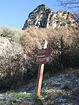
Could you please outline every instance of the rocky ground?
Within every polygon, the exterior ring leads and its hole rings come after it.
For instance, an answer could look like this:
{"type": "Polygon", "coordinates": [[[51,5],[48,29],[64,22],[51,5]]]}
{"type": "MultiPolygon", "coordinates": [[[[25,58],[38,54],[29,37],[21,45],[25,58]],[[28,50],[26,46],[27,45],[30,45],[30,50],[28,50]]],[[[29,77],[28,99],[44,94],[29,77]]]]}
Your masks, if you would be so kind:
{"type": "Polygon", "coordinates": [[[0,105],[79,105],[79,71],[78,69],[76,70],[72,70],[72,72],[56,75],[45,80],[43,80],[43,82],[41,96],[40,98],[36,98],[34,94],[35,94],[35,84],[36,86],[35,82],[32,82],[25,86],[24,86],[20,89],[14,92],[15,91],[12,91],[4,93],[0,93],[0,105]]]}

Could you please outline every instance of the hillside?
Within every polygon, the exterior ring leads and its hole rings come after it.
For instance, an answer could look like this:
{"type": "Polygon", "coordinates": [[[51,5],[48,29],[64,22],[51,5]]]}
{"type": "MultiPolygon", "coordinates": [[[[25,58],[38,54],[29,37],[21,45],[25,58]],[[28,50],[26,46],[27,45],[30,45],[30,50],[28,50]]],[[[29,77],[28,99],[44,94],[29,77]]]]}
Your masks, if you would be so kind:
{"type": "Polygon", "coordinates": [[[59,74],[51,77],[50,78],[45,80],[44,78],[43,82],[41,96],[42,97],[36,98],[35,95],[35,86],[36,81],[32,81],[28,84],[22,87],[18,90],[4,93],[1,94],[0,92],[0,105],[79,105],[79,69],[75,69],[75,70],[70,68],[69,70],[68,68],[69,72],[64,72],[63,74],[59,74]]]}
{"type": "Polygon", "coordinates": [[[50,105],[69,105],[78,105],[79,101],[79,50],[79,30],[78,23],[75,18],[72,14],[66,11],[60,11],[56,13],[51,10],[44,5],[39,5],[34,11],[30,13],[28,18],[26,21],[22,30],[18,29],[14,29],[9,27],[5,27],[5,26],[0,27],[0,104],[3,105],[21,105],[50,105]],[[36,78],[37,78],[38,66],[35,62],[36,62],[37,54],[38,49],[41,49],[41,44],[42,40],[47,40],[48,42],[48,48],[52,48],[53,50],[51,54],[51,56],[53,60],[50,64],[45,64],[44,73],[44,78],[42,88],[42,93],[40,99],[35,97],[34,94],[35,90],[36,78]]]}

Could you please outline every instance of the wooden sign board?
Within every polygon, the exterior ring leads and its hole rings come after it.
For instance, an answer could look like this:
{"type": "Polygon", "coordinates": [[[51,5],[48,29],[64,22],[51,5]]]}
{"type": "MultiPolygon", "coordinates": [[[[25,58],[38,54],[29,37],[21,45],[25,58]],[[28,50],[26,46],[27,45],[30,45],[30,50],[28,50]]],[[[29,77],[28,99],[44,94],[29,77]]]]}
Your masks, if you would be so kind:
{"type": "Polygon", "coordinates": [[[45,64],[53,62],[52,61],[52,57],[45,57],[41,58],[37,58],[36,63],[37,64],[45,64]]]}
{"type": "Polygon", "coordinates": [[[46,64],[46,57],[41,57],[43,58],[37,58],[36,63],[37,64],[46,64]]]}
{"type": "Polygon", "coordinates": [[[45,60],[43,61],[39,62],[41,61],[35,63],[38,64],[46,64],[47,62],[45,60]]]}
{"type": "Polygon", "coordinates": [[[41,58],[46,57],[46,55],[38,55],[37,58],[41,58]]]}
{"type": "Polygon", "coordinates": [[[38,49],[37,56],[40,55],[49,55],[52,51],[52,49],[40,49],[39,51],[38,49]]]}
{"type": "Polygon", "coordinates": [[[50,57],[49,62],[46,63],[50,64],[53,60],[52,57],[50,57]]]}

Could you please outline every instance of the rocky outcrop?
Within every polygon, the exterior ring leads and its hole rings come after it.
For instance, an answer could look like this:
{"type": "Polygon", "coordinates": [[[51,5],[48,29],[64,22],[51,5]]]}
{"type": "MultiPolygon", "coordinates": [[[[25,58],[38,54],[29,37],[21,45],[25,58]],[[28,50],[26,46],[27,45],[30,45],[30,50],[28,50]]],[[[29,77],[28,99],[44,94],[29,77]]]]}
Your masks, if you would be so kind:
{"type": "Polygon", "coordinates": [[[43,4],[41,5],[40,5],[34,10],[30,13],[28,18],[25,23],[23,27],[23,30],[29,27],[43,28],[47,28],[52,27],[54,28],[62,26],[66,26],[70,25],[76,27],[77,22],[76,21],[76,20],[72,14],[66,11],[62,11],[64,10],[55,13],[55,12],[48,8],[43,4]]]}

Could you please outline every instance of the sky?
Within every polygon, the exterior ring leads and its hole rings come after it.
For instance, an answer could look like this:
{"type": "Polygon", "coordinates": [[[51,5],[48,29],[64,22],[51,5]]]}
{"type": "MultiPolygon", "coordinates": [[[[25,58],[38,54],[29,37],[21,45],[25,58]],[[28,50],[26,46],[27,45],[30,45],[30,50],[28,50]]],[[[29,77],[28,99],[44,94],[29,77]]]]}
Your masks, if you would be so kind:
{"type": "Polygon", "coordinates": [[[58,0],[0,0],[0,26],[7,26],[13,28],[22,29],[23,26],[25,22],[28,17],[29,13],[33,11],[38,5],[43,4],[44,4],[49,8],[56,12],[60,10],[64,10],[64,8],[58,5],[60,4],[56,1],[58,0]]]}

